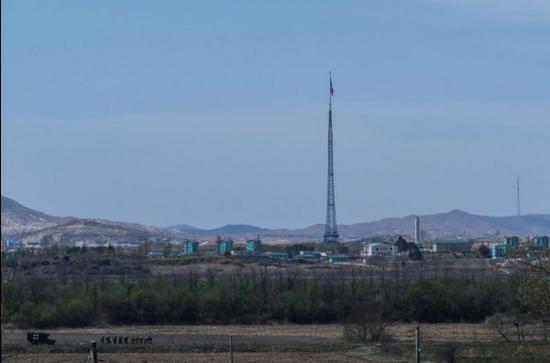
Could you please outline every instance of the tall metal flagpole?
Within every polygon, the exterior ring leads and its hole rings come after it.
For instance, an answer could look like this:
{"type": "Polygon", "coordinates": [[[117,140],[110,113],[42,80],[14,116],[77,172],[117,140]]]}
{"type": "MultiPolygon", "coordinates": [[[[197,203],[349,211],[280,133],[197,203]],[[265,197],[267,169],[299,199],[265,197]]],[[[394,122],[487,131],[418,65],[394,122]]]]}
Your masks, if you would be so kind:
{"type": "Polygon", "coordinates": [[[329,113],[328,136],[328,169],[327,192],[327,201],[326,222],[324,238],[324,243],[337,243],[339,236],[337,230],[335,202],[334,177],[333,152],[332,107],[332,98],[334,91],[331,78],[331,72],[329,72],[329,113]]]}

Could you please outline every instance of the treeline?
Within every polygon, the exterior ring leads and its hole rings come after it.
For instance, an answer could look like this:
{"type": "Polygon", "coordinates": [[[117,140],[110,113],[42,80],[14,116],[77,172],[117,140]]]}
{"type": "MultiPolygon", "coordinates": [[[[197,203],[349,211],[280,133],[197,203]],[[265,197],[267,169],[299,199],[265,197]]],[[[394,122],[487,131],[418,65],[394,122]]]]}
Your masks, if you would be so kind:
{"type": "Polygon", "coordinates": [[[18,326],[42,328],[61,326],[78,327],[101,323],[118,324],[243,324],[274,322],[311,323],[331,323],[348,321],[360,306],[376,313],[386,321],[450,322],[477,322],[495,313],[521,309],[520,303],[516,300],[517,282],[512,278],[468,279],[464,278],[420,279],[413,281],[372,281],[366,275],[343,271],[320,274],[318,279],[308,279],[295,272],[268,272],[267,268],[250,273],[219,274],[209,270],[204,279],[193,273],[183,276],[162,276],[136,281],[117,280],[113,281],[82,282],[77,280],[53,281],[43,278],[30,278],[2,284],[2,321],[14,323],[18,326]]]}

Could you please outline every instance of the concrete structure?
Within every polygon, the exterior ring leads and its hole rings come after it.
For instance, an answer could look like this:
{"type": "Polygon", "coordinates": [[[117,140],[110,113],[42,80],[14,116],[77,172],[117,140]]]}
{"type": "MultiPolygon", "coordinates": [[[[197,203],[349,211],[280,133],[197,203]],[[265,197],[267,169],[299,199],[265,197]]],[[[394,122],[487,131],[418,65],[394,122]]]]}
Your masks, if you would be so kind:
{"type": "Polygon", "coordinates": [[[470,252],[472,244],[470,240],[438,240],[433,242],[432,247],[432,251],[437,253],[438,252],[460,252],[458,253],[466,252],[470,252]]]}
{"type": "Polygon", "coordinates": [[[281,260],[288,260],[289,258],[289,257],[288,253],[282,252],[264,252],[262,255],[262,256],[274,259],[281,260]]]}
{"type": "Polygon", "coordinates": [[[414,229],[415,245],[416,243],[419,247],[421,243],[420,230],[420,221],[418,216],[415,216],[414,219],[414,229]]]}
{"type": "Polygon", "coordinates": [[[218,254],[220,255],[224,255],[227,253],[231,253],[231,252],[233,249],[233,244],[234,244],[233,240],[219,240],[217,241],[218,245],[218,254]]]}
{"type": "Polygon", "coordinates": [[[198,241],[192,240],[190,240],[185,242],[185,249],[186,255],[190,255],[197,254],[199,251],[199,245],[198,241]]]}
{"type": "Polygon", "coordinates": [[[392,257],[396,255],[398,251],[397,250],[397,246],[388,244],[380,243],[371,243],[363,248],[361,255],[362,257],[369,256],[373,256],[392,257]]]}
{"type": "Polygon", "coordinates": [[[340,254],[342,255],[333,255],[329,257],[329,262],[332,263],[345,263],[349,262],[349,257],[346,255],[340,254]]]}
{"type": "Polygon", "coordinates": [[[253,240],[248,240],[246,243],[246,252],[252,255],[256,255],[260,253],[261,253],[261,240],[258,238],[257,238],[253,240]]]}
{"type": "Polygon", "coordinates": [[[319,251],[309,250],[302,250],[301,252],[300,250],[299,256],[300,258],[313,259],[317,259],[317,260],[321,258],[321,254],[319,251]]]}

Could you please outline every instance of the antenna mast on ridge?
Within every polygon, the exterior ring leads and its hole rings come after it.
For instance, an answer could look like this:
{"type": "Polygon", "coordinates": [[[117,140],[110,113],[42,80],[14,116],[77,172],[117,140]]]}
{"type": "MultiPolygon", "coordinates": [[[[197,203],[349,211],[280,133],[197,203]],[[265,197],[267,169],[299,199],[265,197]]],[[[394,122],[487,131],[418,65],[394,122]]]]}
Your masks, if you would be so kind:
{"type": "Polygon", "coordinates": [[[520,180],[518,176],[517,181],[517,216],[519,217],[521,215],[520,204],[520,180]]]}
{"type": "Polygon", "coordinates": [[[334,90],[331,77],[331,73],[329,73],[329,100],[328,135],[328,169],[327,192],[327,201],[326,218],[325,233],[323,239],[325,243],[339,243],[339,236],[337,230],[335,202],[334,177],[333,154],[332,105],[332,97],[334,93],[334,90]]]}

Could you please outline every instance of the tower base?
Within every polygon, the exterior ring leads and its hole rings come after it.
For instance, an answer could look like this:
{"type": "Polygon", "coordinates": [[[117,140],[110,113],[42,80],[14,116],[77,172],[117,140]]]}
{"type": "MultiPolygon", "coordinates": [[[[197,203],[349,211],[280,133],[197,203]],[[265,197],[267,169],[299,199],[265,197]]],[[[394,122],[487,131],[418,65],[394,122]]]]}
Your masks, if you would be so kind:
{"type": "Polygon", "coordinates": [[[337,234],[325,234],[323,237],[323,242],[329,244],[335,244],[339,243],[339,235],[337,234]]]}

